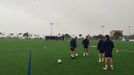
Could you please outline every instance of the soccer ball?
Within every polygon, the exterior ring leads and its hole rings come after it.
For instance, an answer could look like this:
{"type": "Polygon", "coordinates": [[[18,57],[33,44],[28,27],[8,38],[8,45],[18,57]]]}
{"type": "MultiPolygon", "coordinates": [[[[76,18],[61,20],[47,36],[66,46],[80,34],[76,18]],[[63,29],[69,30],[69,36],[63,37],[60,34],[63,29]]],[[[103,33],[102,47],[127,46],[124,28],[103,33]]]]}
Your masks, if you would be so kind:
{"type": "Polygon", "coordinates": [[[75,56],[78,56],[78,53],[76,53],[75,56]]]}
{"type": "Polygon", "coordinates": [[[116,53],[119,53],[118,49],[117,51],[116,49],[116,53]]]}
{"type": "Polygon", "coordinates": [[[60,60],[59,58],[57,61],[58,64],[61,64],[62,62],[61,58],[60,60]]]}
{"type": "Polygon", "coordinates": [[[75,56],[73,55],[70,56],[72,57],[70,58],[75,59],[75,56]]]}

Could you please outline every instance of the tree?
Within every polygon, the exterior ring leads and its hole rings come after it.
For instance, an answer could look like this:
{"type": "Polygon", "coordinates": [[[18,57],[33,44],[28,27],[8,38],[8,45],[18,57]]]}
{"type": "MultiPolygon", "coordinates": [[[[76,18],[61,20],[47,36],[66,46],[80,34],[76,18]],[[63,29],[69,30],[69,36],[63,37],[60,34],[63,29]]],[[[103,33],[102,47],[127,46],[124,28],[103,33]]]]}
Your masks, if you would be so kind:
{"type": "Polygon", "coordinates": [[[22,35],[22,33],[17,34],[20,35],[22,35]]]}
{"type": "Polygon", "coordinates": [[[2,36],[2,32],[0,32],[0,38],[2,36]]]}
{"type": "Polygon", "coordinates": [[[27,32],[23,34],[23,38],[24,37],[28,38],[29,37],[29,33],[27,32]]]}
{"type": "Polygon", "coordinates": [[[103,38],[105,37],[101,34],[97,35],[95,35],[92,37],[96,39],[103,38]]]}
{"type": "Polygon", "coordinates": [[[0,32],[0,35],[2,35],[2,32],[0,32]]]}
{"type": "Polygon", "coordinates": [[[98,38],[104,38],[104,37],[101,33],[100,35],[99,33],[98,38]]]}
{"type": "Polygon", "coordinates": [[[64,37],[67,38],[71,38],[71,35],[67,34],[65,34],[64,37]]]}
{"type": "Polygon", "coordinates": [[[79,34],[79,37],[82,37],[82,34],[79,34]]]}
{"type": "Polygon", "coordinates": [[[62,34],[59,33],[58,35],[60,36],[62,34]]]}
{"type": "Polygon", "coordinates": [[[10,32],[10,36],[13,36],[15,34],[11,33],[10,32]]]}
{"type": "Polygon", "coordinates": [[[124,35],[120,32],[118,31],[114,33],[112,38],[116,39],[116,40],[123,36],[124,35]]]}

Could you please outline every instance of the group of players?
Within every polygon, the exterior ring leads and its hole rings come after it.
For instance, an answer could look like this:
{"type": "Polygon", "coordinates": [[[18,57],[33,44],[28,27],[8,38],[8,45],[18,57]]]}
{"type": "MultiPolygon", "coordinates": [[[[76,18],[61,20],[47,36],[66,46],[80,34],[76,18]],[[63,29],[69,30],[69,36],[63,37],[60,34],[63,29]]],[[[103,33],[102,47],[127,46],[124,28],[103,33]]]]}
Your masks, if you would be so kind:
{"type": "MultiPolygon", "coordinates": [[[[109,35],[106,35],[105,38],[101,37],[100,38],[98,42],[97,49],[97,50],[99,54],[99,58],[98,62],[104,62],[105,59],[105,67],[103,67],[103,70],[107,70],[109,66],[111,69],[112,70],[114,70],[113,66],[112,53],[114,46],[113,41],[111,40],[109,35]]],[[[70,42],[70,45],[71,49],[70,47],[71,53],[71,58],[73,58],[73,59],[78,56],[77,51],[76,53],[77,43],[77,37],[73,37],[75,38],[72,38],[70,42]]],[[[87,35],[82,41],[83,48],[84,48],[83,52],[83,56],[88,56],[89,41],[89,39],[87,35]]]]}

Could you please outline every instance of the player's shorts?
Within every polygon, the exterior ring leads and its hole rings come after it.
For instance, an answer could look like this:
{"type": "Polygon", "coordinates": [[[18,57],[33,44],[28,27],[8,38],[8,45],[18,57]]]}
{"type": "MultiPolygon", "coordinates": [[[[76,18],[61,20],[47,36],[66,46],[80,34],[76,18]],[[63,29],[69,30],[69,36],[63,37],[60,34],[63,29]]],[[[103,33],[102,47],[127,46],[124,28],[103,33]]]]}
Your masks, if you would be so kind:
{"type": "Polygon", "coordinates": [[[88,46],[84,46],[85,49],[88,49],[88,46]]]}
{"type": "Polygon", "coordinates": [[[99,50],[99,53],[104,53],[104,50],[99,50]]]}
{"type": "Polygon", "coordinates": [[[70,50],[73,51],[77,48],[75,47],[71,47],[70,50]]]}
{"type": "Polygon", "coordinates": [[[112,57],[112,51],[106,51],[105,53],[105,57],[112,57]]]}

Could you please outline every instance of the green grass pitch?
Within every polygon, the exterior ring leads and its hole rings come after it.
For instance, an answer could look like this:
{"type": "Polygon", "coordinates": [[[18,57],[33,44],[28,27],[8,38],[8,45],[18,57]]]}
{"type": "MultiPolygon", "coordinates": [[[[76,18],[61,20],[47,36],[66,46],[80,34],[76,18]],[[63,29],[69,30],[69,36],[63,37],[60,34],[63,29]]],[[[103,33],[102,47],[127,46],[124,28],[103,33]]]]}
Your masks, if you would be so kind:
{"type": "MultiPolygon", "coordinates": [[[[30,49],[32,52],[32,58],[31,71],[31,75],[101,75],[134,75],[134,42],[128,42],[114,41],[115,47],[114,51],[113,52],[114,68],[116,69],[113,71],[110,70],[106,71],[102,70],[102,68],[104,65],[104,63],[97,63],[98,57],[97,59],[98,54],[96,50],[96,48],[89,48],[89,56],[87,57],[83,57],[82,55],[82,51],[83,49],[81,44],[81,40],[78,40],[78,46],[77,51],[79,55],[75,60],[71,59],[70,56],[69,40],[63,41],[55,41],[35,40],[26,40],[0,39],[0,75],[27,75],[28,68],[28,64],[29,58],[28,58],[30,49]],[[58,58],[62,59],[63,63],[62,64],[58,64],[56,63],[58,58]],[[119,53],[116,53],[116,49],[119,50],[119,53]]],[[[90,46],[93,45],[97,45],[97,41],[93,40],[90,40],[90,46]]]]}

